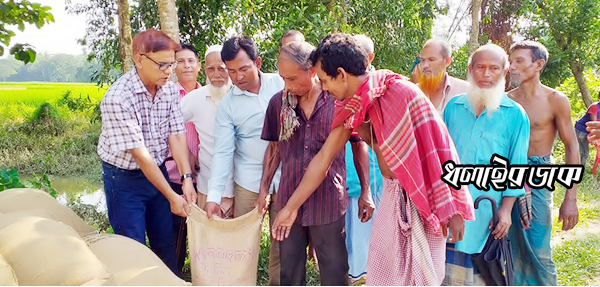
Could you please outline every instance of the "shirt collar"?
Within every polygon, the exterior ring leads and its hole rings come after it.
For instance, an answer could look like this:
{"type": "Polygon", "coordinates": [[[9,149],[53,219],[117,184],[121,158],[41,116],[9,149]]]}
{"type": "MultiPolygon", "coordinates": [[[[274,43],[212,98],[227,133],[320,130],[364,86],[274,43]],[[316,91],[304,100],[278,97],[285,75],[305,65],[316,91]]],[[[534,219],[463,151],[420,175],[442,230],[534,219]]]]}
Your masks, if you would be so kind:
{"type": "MultiPolygon", "coordinates": [[[[182,84],[179,81],[176,83],[179,90],[179,94],[181,95],[185,95],[191,91],[187,91],[182,84]]],[[[196,81],[195,89],[197,89],[201,87],[201,85],[197,82],[196,81]]]]}
{"type": "MultiPolygon", "coordinates": [[[[467,94],[463,94],[462,96],[457,97],[455,103],[464,105],[466,109],[472,113],[474,115],[475,115],[475,111],[473,107],[469,103],[467,99],[467,94]]],[[[501,99],[500,106],[509,107],[514,107],[515,105],[514,101],[512,100],[508,97],[506,92],[504,92],[501,99]]],[[[484,114],[487,114],[487,108],[485,108],[482,112],[480,116],[484,114]]]]}
{"type": "MultiPolygon", "coordinates": [[[[233,95],[239,95],[256,96],[257,94],[252,93],[248,91],[243,91],[236,86],[238,85],[233,85],[233,87],[231,91],[233,95]]],[[[263,76],[263,72],[259,70],[259,77],[261,81],[258,94],[260,94],[260,92],[264,84],[265,77],[263,76]]]]}
{"type": "Polygon", "coordinates": [[[170,83],[167,82],[166,84],[162,86],[158,86],[157,89],[156,93],[153,100],[148,90],[141,79],[141,78],[138,73],[136,68],[135,68],[130,71],[129,71],[133,85],[133,87],[134,93],[138,94],[142,94],[147,97],[150,101],[155,100],[159,100],[162,96],[163,92],[162,92],[165,87],[170,83]]]}

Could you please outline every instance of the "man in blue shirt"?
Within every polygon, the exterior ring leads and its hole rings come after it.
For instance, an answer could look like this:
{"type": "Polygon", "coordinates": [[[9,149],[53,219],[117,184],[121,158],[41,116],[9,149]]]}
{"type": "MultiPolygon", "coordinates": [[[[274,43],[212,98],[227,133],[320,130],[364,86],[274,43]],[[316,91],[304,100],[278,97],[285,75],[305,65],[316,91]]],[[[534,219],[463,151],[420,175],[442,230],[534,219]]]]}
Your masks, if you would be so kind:
{"type": "MultiPolygon", "coordinates": [[[[234,36],[224,43],[221,53],[221,57],[226,66],[234,86],[223,98],[218,106],[215,124],[215,143],[213,159],[211,166],[211,176],[208,183],[207,201],[205,208],[210,219],[214,215],[221,216],[220,202],[230,173],[233,169],[234,185],[234,217],[238,217],[252,211],[257,201],[262,173],[263,161],[268,142],[261,139],[266,111],[271,97],[284,88],[284,82],[279,75],[259,72],[262,61],[258,54],[257,46],[250,37],[243,36],[234,36]]],[[[278,285],[279,279],[279,258],[278,242],[272,239],[271,243],[269,271],[270,275],[269,285],[278,285]]],[[[275,202],[275,189],[279,186],[280,170],[278,169],[272,181],[269,191],[272,195],[270,201],[275,202]]],[[[275,204],[269,204],[269,214],[272,222],[276,215],[275,204]]]]}
{"type": "MultiPolygon", "coordinates": [[[[493,153],[508,159],[511,165],[527,165],[527,154],[529,142],[529,121],[527,115],[521,106],[509,98],[504,91],[505,79],[509,66],[507,53],[500,47],[493,44],[487,44],[476,50],[469,59],[468,80],[471,85],[467,93],[451,99],[445,109],[443,117],[457,149],[461,164],[478,165],[489,165],[493,153]]],[[[478,271],[472,264],[471,255],[481,253],[490,233],[498,240],[507,235],[511,222],[511,213],[516,198],[525,194],[524,188],[495,191],[490,187],[489,191],[480,190],[469,184],[469,190],[474,201],[481,195],[490,195],[499,206],[499,222],[494,230],[490,229],[492,216],[491,203],[483,200],[475,211],[475,221],[465,221],[465,236],[463,240],[454,244],[449,243],[446,258],[446,275],[443,285],[485,285],[478,271]]]]}

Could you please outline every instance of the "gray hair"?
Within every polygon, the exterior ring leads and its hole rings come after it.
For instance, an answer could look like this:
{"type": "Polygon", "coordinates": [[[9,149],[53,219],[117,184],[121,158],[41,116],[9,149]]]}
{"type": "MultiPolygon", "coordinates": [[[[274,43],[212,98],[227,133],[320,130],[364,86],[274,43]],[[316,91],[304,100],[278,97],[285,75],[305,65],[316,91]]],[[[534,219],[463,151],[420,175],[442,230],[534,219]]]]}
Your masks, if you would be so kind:
{"type": "Polygon", "coordinates": [[[314,46],[307,42],[301,42],[295,41],[287,44],[282,47],[281,51],[281,55],[285,54],[289,58],[295,62],[300,66],[302,70],[307,71],[312,67],[312,63],[310,60],[311,53],[315,50],[314,46]]]}
{"type": "Polygon", "coordinates": [[[361,45],[367,52],[373,54],[374,52],[374,43],[372,40],[372,39],[365,35],[361,34],[357,35],[352,36],[361,44],[361,45]]]}
{"type": "Polygon", "coordinates": [[[476,56],[480,53],[486,51],[492,52],[497,54],[501,59],[499,60],[501,61],[503,65],[502,69],[506,69],[509,67],[509,63],[508,56],[505,50],[501,47],[495,44],[489,43],[478,48],[469,58],[468,62],[468,66],[469,66],[473,68],[475,64],[476,56]]]}
{"type": "MultiPolygon", "coordinates": [[[[521,49],[530,49],[532,56],[532,63],[540,59],[544,60],[545,63],[548,61],[549,53],[546,47],[542,44],[538,42],[534,41],[526,40],[527,41],[516,42],[510,47],[509,52],[512,54],[514,50],[521,49]]],[[[544,65],[543,69],[546,66],[544,65]]]]}
{"type": "Polygon", "coordinates": [[[289,37],[293,36],[297,36],[302,39],[301,40],[301,41],[305,41],[305,37],[304,36],[300,31],[294,30],[289,30],[285,32],[280,39],[279,44],[280,47],[282,47],[283,39],[289,37]]]}
{"type": "Polygon", "coordinates": [[[439,38],[433,38],[428,40],[424,43],[424,44],[422,48],[423,49],[429,46],[434,45],[440,45],[441,47],[441,53],[444,59],[451,56],[452,50],[450,45],[445,39],[439,38]]]}

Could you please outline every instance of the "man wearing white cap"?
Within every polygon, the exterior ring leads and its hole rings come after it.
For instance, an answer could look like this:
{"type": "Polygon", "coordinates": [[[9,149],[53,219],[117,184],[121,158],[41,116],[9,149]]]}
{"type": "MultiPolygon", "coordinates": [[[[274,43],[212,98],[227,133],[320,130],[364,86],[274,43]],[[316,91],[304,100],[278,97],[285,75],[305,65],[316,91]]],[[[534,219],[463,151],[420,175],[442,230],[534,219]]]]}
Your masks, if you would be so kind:
{"type": "MultiPolygon", "coordinates": [[[[210,169],[212,161],[214,149],[214,131],[217,108],[220,101],[223,97],[232,87],[232,83],[228,75],[226,67],[224,63],[221,59],[221,45],[213,45],[208,48],[205,54],[205,62],[204,69],[207,80],[207,85],[201,88],[192,91],[181,101],[181,105],[184,121],[193,123],[198,134],[199,140],[199,146],[198,161],[200,169],[197,179],[198,201],[198,206],[204,208],[206,201],[208,189],[207,185],[211,174],[210,169]]],[[[225,218],[233,215],[233,173],[230,173],[220,207],[225,218]]]]}

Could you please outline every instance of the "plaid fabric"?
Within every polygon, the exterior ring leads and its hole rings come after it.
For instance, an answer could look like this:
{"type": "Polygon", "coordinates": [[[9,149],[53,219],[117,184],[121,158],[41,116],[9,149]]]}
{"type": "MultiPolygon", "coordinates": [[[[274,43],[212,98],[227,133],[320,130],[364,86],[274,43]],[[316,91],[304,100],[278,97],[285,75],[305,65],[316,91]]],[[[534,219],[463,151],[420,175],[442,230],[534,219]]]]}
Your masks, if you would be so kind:
{"type": "MultiPolygon", "coordinates": [[[[186,132],[186,140],[189,151],[193,154],[195,158],[198,158],[199,146],[199,137],[197,132],[193,123],[189,122],[184,124],[186,132]]],[[[170,181],[177,184],[181,184],[180,176],[175,160],[170,160],[165,163],[170,181]]],[[[183,99],[188,93],[182,85],[178,81],[176,84],[179,90],[179,100],[183,99]]],[[[198,83],[196,83],[196,90],[202,86],[198,83]]],[[[171,157],[173,155],[169,149],[168,157],[171,157]]],[[[194,178],[194,182],[196,182],[196,178],[194,178]]]]}
{"type": "Polygon", "coordinates": [[[374,220],[368,257],[367,270],[367,285],[388,286],[425,286],[440,285],[444,277],[444,264],[445,260],[444,253],[446,245],[445,238],[437,233],[433,226],[426,224],[418,212],[415,205],[402,189],[398,180],[384,179],[383,197],[379,206],[378,216],[374,220]]]}
{"type": "Polygon", "coordinates": [[[385,161],[408,194],[422,217],[438,231],[443,223],[456,214],[460,214],[465,220],[474,220],[474,212],[472,199],[465,185],[457,191],[441,181],[442,164],[450,159],[459,164],[458,155],[444,123],[431,103],[419,89],[405,77],[387,70],[379,70],[369,75],[354,96],[341,103],[344,107],[337,115],[332,126],[336,127],[344,122],[345,129],[352,129],[362,124],[368,115],[373,124],[375,134],[385,161]]]}
{"type": "Polygon", "coordinates": [[[100,105],[102,120],[102,129],[97,148],[99,157],[104,161],[119,168],[128,170],[141,169],[135,161],[129,150],[145,146],[156,163],[160,165],[165,161],[168,153],[168,136],[185,133],[181,110],[179,106],[178,90],[172,82],[168,82],[163,86],[159,87],[154,97],[151,96],[141,80],[136,69],[132,70],[120,77],[109,89],[104,96],[100,105]]]}
{"type": "Polygon", "coordinates": [[[472,255],[461,252],[454,249],[454,244],[448,243],[446,251],[446,273],[442,285],[445,286],[482,286],[486,285],[484,278],[473,264],[472,255]]]}

